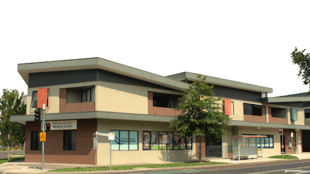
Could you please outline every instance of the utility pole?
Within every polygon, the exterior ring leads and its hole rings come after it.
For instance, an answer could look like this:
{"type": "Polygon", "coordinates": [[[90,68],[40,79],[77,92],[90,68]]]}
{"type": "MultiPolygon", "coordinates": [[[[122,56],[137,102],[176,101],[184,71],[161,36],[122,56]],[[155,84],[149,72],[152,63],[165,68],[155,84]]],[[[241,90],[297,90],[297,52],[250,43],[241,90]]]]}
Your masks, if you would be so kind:
{"type": "MultiPolygon", "coordinates": [[[[44,155],[45,145],[45,141],[43,141],[42,144],[42,170],[44,170],[44,155]]],[[[45,104],[43,104],[43,132],[45,132],[45,104]]]]}

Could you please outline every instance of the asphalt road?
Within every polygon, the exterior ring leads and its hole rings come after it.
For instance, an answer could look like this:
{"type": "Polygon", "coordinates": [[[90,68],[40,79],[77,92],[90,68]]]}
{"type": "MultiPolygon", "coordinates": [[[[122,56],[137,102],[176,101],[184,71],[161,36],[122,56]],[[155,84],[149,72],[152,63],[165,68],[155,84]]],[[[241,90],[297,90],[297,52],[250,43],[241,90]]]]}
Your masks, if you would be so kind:
{"type": "Polygon", "coordinates": [[[290,161],[268,163],[252,164],[233,165],[225,166],[224,165],[218,166],[210,166],[202,168],[187,169],[177,170],[173,170],[151,171],[144,171],[130,172],[130,174],[167,174],[180,173],[180,174],[184,173],[207,174],[261,174],[266,173],[273,174],[277,174],[292,173],[290,174],[299,173],[308,173],[310,174],[310,160],[288,160],[290,161]]]}
{"type": "MultiPolygon", "coordinates": [[[[0,159],[7,159],[7,151],[0,151],[0,159]]],[[[10,154],[13,154],[22,153],[22,150],[15,150],[11,151],[10,149],[10,154]]]]}

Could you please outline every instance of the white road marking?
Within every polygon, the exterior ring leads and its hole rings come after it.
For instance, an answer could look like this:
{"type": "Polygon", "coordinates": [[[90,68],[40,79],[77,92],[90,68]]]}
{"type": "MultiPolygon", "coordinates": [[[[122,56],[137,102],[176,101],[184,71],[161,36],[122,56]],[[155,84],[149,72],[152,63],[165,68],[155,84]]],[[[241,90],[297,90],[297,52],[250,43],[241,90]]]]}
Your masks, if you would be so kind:
{"type": "Polygon", "coordinates": [[[301,173],[310,173],[310,171],[308,170],[285,170],[284,173],[290,173],[294,172],[301,173]]]}

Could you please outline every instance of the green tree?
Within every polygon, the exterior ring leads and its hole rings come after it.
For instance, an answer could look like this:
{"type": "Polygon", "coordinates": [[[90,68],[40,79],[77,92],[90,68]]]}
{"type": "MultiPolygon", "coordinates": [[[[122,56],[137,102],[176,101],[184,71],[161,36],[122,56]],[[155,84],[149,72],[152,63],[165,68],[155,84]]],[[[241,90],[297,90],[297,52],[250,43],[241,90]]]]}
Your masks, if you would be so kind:
{"type": "Polygon", "coordinates": [[[194,81],[185,92],[183,96],[180,100],[185,102],[178,105],[180,106],[174,109],[182,111],[182,113],[177,116],[177,119],[172,119],[170,122],[170,126],[179,132],[182,138],[189,136],[195,135],[199,140],[199,147],[198,151],[199,157],[199,162],[202,162],[201,155],[202,151],[201,150],[202,136],[206,136],[207,139],[215,138],[219,140],[224,135],[228,133],[222,128],[228,125],[229,119],[227,115],[223,112],[222,97],[215,97],[215,94],[212,90],[213,86],[209,86],[205,81],[206,77],[202,77],[201,74],[197,75],[198,81],[194,81]]]}
{"type": "Polygon", "coordinates": [[[308,85],[310,82],[310,55],[309,53],[305,53],[306,49],[300,51],[295,47],[294,51],[291,54],[292,61],[293,63],[298,65],[300,69],[298,75],[298,77],[302,76],[302,78],[304,85],[308,85]]]}
{"type": "MultiPolygon", "coordinates": [[[[1,117],[0,128],[2,142],[7,145],[9,149],[10,145],[12,142],[21,143],[23,144],[25,139],[25,128],[22,126],[11,122],[10,119],[11,115],[25,115],[26,113],[26,106],[24,100],[25,96],[23,92],[19,96],[19,92],[16,90],[11,90],[3,89],[3,93],[0,99],[0,113],[1,117]]],[[[9,150],[8,151],[8,160],[9,158],[9,150]]]]}

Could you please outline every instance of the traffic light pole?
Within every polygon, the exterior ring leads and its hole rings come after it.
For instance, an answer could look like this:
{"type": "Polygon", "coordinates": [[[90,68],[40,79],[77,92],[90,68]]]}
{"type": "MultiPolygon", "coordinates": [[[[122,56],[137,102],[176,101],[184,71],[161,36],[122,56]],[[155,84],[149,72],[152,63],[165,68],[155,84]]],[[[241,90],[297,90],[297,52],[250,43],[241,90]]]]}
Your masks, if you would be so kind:
{"type": "MultiPolygon", "coordinates": [[[[45,143],[43,140],[42,145],[42,170],[44,170],[44,153],[45,147],[45,143]]],[[[45,104],[43,104],[43,132],[45,132],[45,104]]]]}

